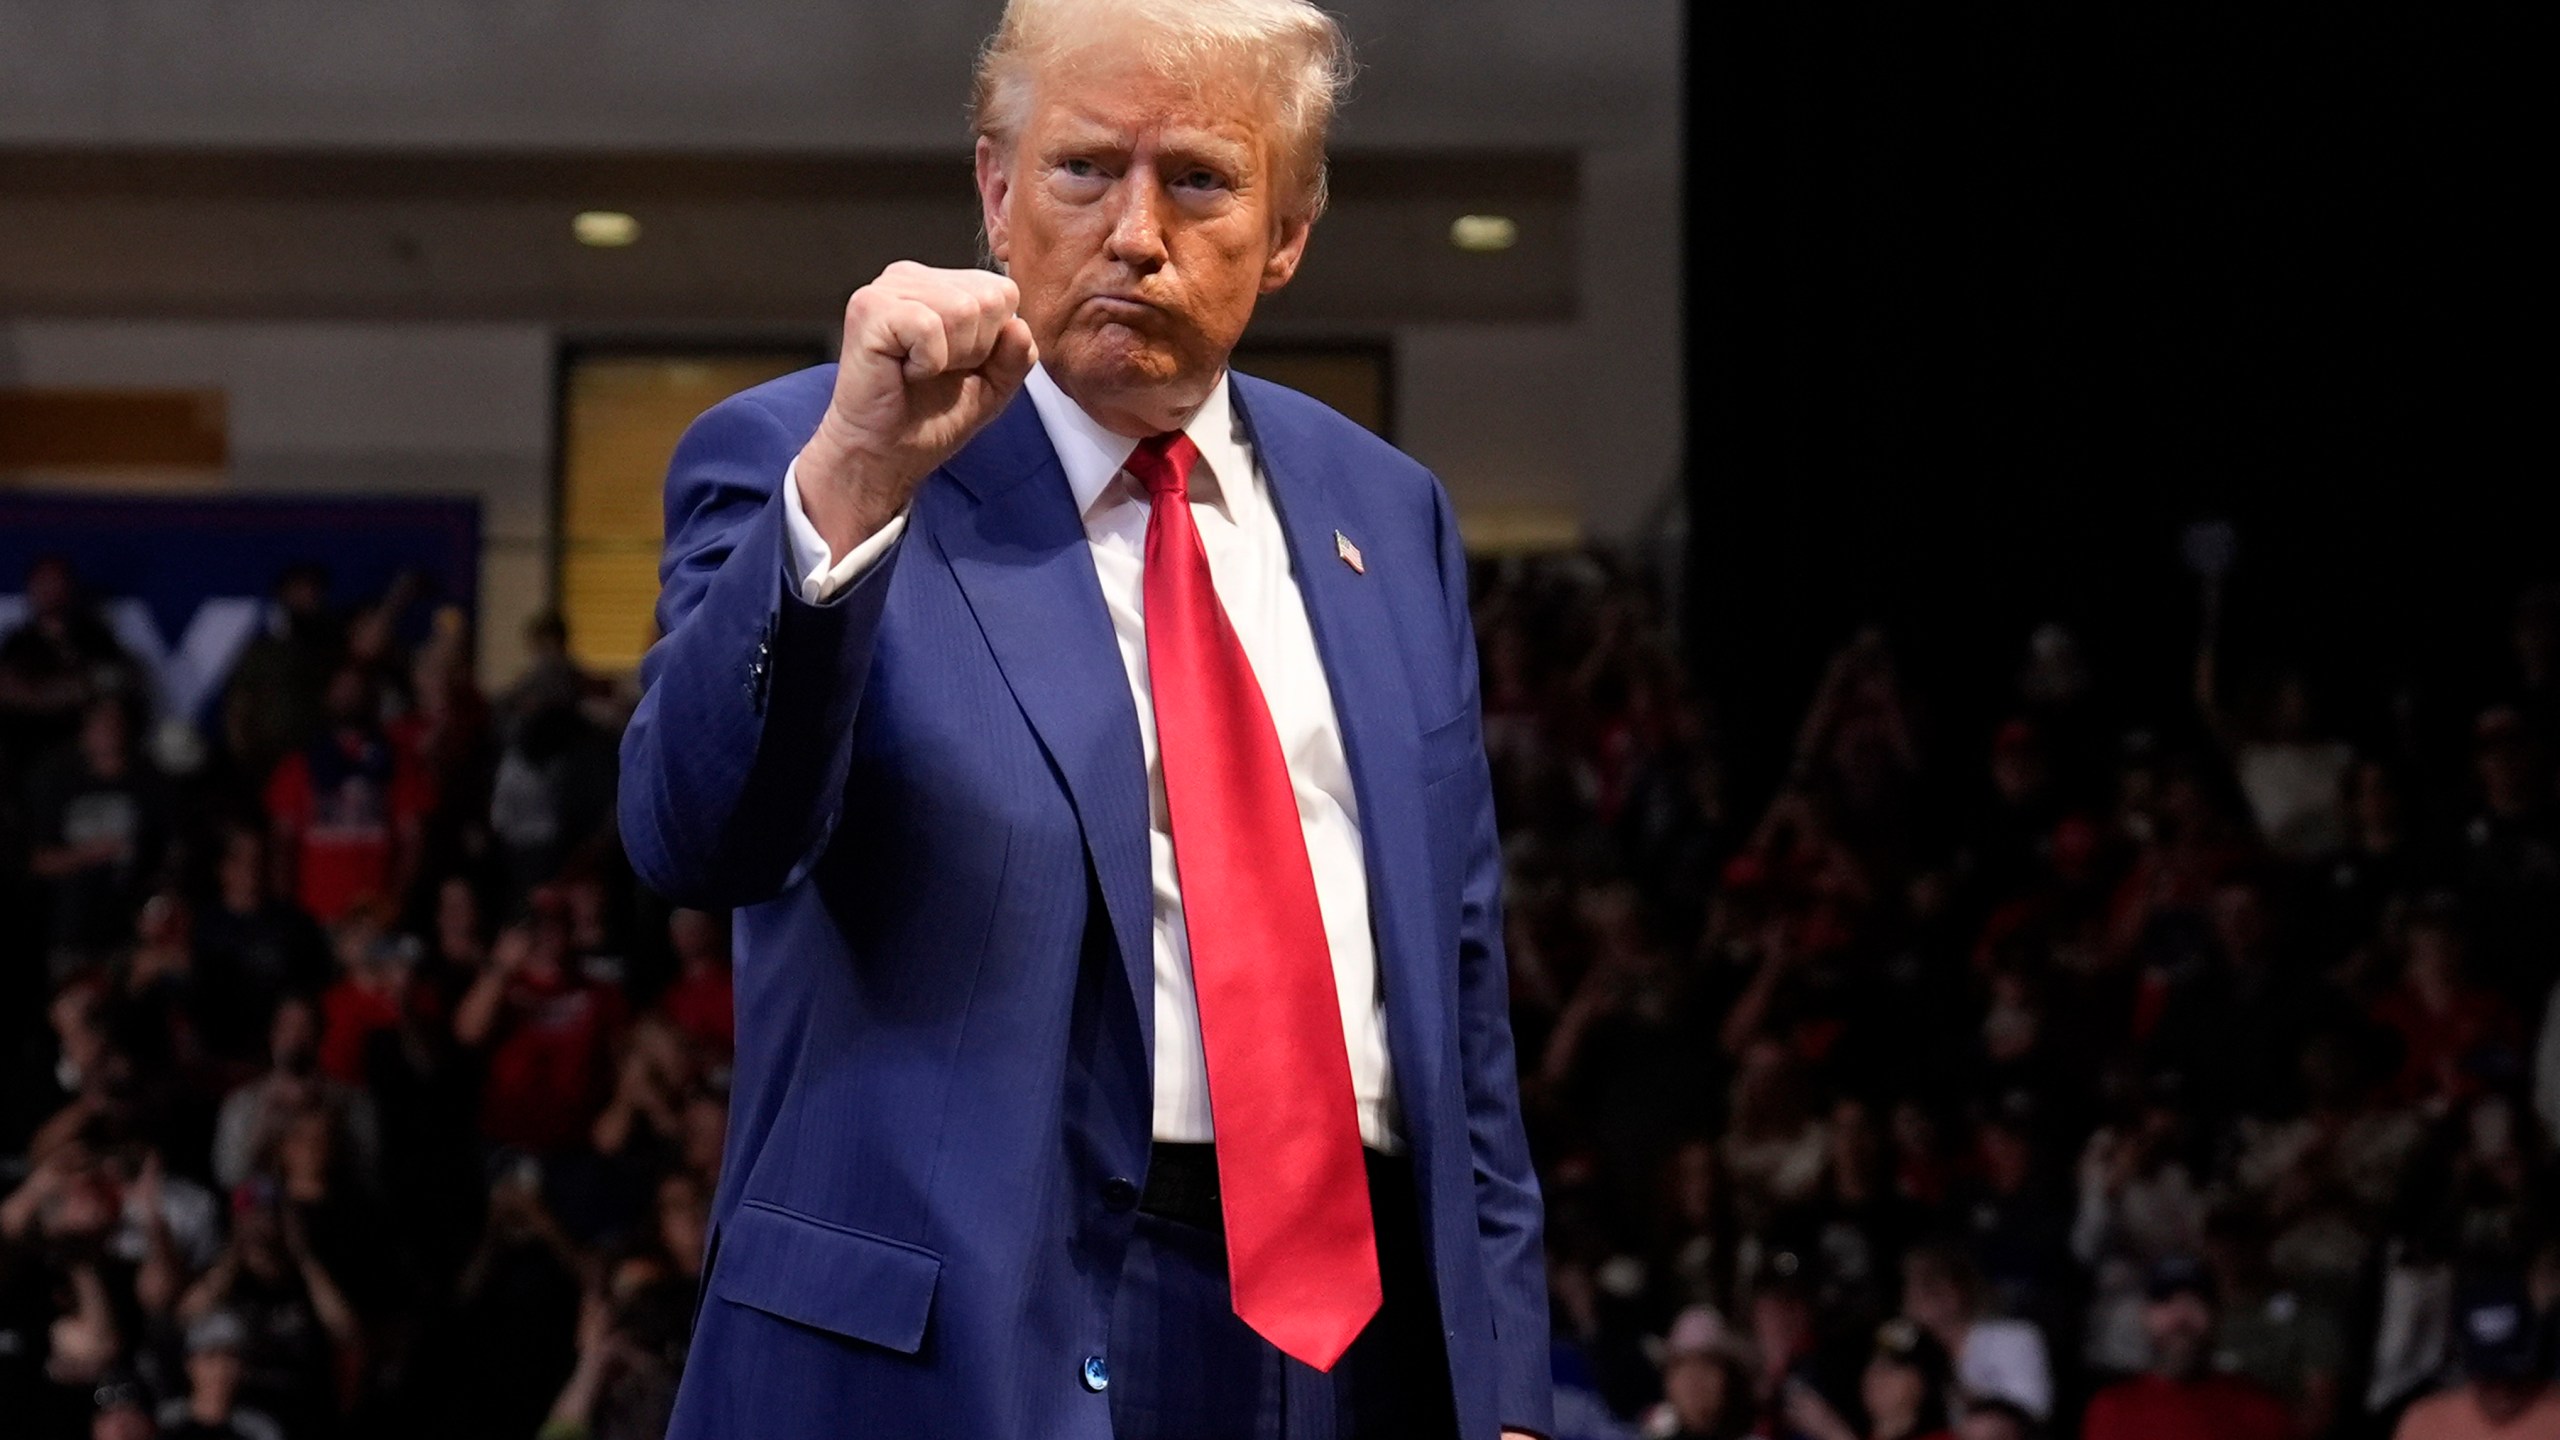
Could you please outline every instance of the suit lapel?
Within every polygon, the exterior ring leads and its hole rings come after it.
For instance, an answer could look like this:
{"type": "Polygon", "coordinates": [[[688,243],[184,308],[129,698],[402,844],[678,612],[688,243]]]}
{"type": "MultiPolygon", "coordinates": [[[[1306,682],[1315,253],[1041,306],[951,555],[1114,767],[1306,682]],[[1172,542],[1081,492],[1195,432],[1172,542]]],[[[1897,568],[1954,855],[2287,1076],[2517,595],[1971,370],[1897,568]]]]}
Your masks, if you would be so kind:
{"type": "Polygon", "coordinates": [[[1116,640],[1069,486],[1028,395],[1021,395],[943,469],[977,504],[940,509],[930,533],[947,560],[1013,694],[1069,792],[1135,999],[1141,1031],[1152,1055],[1154,1003],[1150,826],[1143,746],[1116,640]]]}
{"type": "MultiPolygon", "coordinates": [[[[1337,553],[1337,532],[1356,543],[1370,531],[1353,488],[1332,473],[1332,445],[1287,422],[1281,406],[1253,403],[1265,383],[1238,375],[1233,391],[1287,537],[1292,566],[1330,687],[1355,791],[1389,1031],[1400,1090],[1428,1095],[1436,1078],[1426,1068],[1441,1053],[1436,1035],[1421,1026],[1447,1006],[1432,931],[1431,866],[1419,774],[1419,724],[1397,648],[1385,577],[1356,570],[1337,553]]],[[[1404,1106],[1407,1126],[1426,1123],[1421,1106],[1404,1106]]]]}

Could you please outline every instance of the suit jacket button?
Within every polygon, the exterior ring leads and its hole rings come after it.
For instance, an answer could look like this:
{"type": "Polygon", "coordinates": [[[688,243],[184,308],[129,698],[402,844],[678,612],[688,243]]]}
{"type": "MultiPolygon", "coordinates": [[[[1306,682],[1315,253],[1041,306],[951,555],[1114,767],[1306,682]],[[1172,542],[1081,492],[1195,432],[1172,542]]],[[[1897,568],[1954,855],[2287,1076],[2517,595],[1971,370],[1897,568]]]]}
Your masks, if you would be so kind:
{"type": "Polygon", "coordinates": [[[1107,1208],[1114,1212],[1124,1212],[1134,1208],[1139,1198],[1139,1189],[1131,1180],[1121,1177],[1113,1177],[1105,1182],[1102,1188],[1103,1199],[1107,1208]]]}
{"type": "Polygon", "coordinates": [[[1081,1383],[1090,1392],[1099,1393],[1107,1389],[1109,1382],[1108,1369],[1103,1357],[1091,1356],[1083,1362],[1080,1374],[1081,1383]]]}

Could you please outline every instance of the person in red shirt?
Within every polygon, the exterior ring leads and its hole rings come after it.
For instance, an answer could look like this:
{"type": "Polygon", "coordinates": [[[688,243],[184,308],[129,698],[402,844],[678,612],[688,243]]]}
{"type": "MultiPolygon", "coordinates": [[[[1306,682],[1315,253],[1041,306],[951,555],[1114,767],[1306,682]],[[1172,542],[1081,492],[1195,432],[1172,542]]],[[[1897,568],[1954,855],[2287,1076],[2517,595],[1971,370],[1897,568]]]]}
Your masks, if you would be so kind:
{"type": "Polygon", "coordinates": [[[330,928],[331,943],[339,966],[339,976],[320,997],[322,1028],[319,1056],[321,1070],[334,1080],[359,1087],[370,1083],[376,1036],[397,1036],[404,1023],[438,1009],[431,995],[421,993],[416,966],[421,948],[415,938],[397,933],[391,926],[389,905],[375,896],[359,897],[330,928]]]}
{"type": "Polygon", "coordinates": [[[326,925],[366,897],[407,895],[425,816],[433,806],[432,789],[415,765],[406,760],[379,727],[373,683],[364,670],[348,665],[336,671],[326,692],[327,728],[313,743],[283,759],[269,780],[263,802],[302,907],[326,925]]]}
{"type": "Polygon", "coordinates": [[[625,1018],[620,990],[591,981],[570,966],[566,910],[558,891],[547,886],[533,893],[529,918],[499,935],[488,964],[456,1010],[453,1030],[459,1044],[488,1054],[480,1130],[489,1142],[541,1153],[583,1140],[609,1092],[615,1042],[625,1018]]]}
{"type": "Polygon", "coordinates": [[[669,919],[669,939],[679,964],[679,974],[660,998],[660,1009],[680,1030],[714,1056],[726,1057],[734,1051],[735,1015],[731,965],[725,917],[697,910],[677,909],[669,919]]]}
{"type": "Polygon", "coordinates": [[[2208,1368],[2216,1319],[2216,1299],[2209,1270],[2194,1257],[2172,1256],[2155,1263],[2148,1278],[2143,1321],[2154,1354],[2151,1373],[2105,1387],[2090,1404],[2084,1421],[2083,1440],[2292,1440],[2295,1432],[2290,1412],[2277,1398],[2244,1378],[2213,1373],[2208,1368]]]}
{"type": "Polygon", "coordinates": [[[2374,1018],[2399,1037],[2403,1058],[2394,1088],[2399,1099],[2452,1105],[2477,1093],[2484,1087],[2476,1061],[2502,1051],[2521,1053],[2522,1035],[2516,1016],[2496,995],[2469,982],[2465,974],[2465,939],[2457,900],[2449,895],[2429,896],[2407,923],[2405,974],[2400,986],[2377,1001],[2374,1018]]]}

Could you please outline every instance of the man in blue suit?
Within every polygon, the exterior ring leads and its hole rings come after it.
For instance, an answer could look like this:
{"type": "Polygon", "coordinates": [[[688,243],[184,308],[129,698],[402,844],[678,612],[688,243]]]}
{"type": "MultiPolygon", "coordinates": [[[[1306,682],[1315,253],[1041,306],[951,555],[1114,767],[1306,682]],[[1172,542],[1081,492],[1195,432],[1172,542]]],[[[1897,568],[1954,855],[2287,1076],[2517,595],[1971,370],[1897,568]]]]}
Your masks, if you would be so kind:
{"type": "Polygon", "coordinates": [[[1520,1121],[1502,942],[1497,851],[1461,546],[1446,495],[1422,467],[1309,398],[1227,370],[1257,299],[1290,281],[1323,203],[1323,139],[1347,60],[1334,22],[1302,0],[1013,0],[978,73],[976,174],[995,273],[894,265],[848,303],[842,360],[728,399],[688,432],[671,466],[659,642],[625,747],[621,826],[638,873],[671,899],[736,910],[739,1051],[702,1305],[674,1424],[678,1438],[1492,1439],[1550,1432],[1541,1207],[1520,1121]]]}

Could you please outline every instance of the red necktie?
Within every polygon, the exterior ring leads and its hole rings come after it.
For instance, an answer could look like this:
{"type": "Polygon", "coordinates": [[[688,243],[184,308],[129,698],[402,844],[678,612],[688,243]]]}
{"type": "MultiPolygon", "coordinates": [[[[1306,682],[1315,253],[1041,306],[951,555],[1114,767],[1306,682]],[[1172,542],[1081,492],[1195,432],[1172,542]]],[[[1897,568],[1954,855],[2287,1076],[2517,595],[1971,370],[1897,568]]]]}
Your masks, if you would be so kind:
{"type": "Polygon", "coordinates": [[[1330,1370],[1382,1301],[1365,1166],[1333,968],[1289,774],[1264,697],[1217,594],[1188,502],[1187,478],[1200,453],[1187,436],[1173,431],[1142,441],[1125,466],[1153,498],[1144,561],[1144,615],[1151,689],[1207,1068],[1233,1304],[1237,1316],[1281,1351],[1320,1370],[1330,1370]]]}

